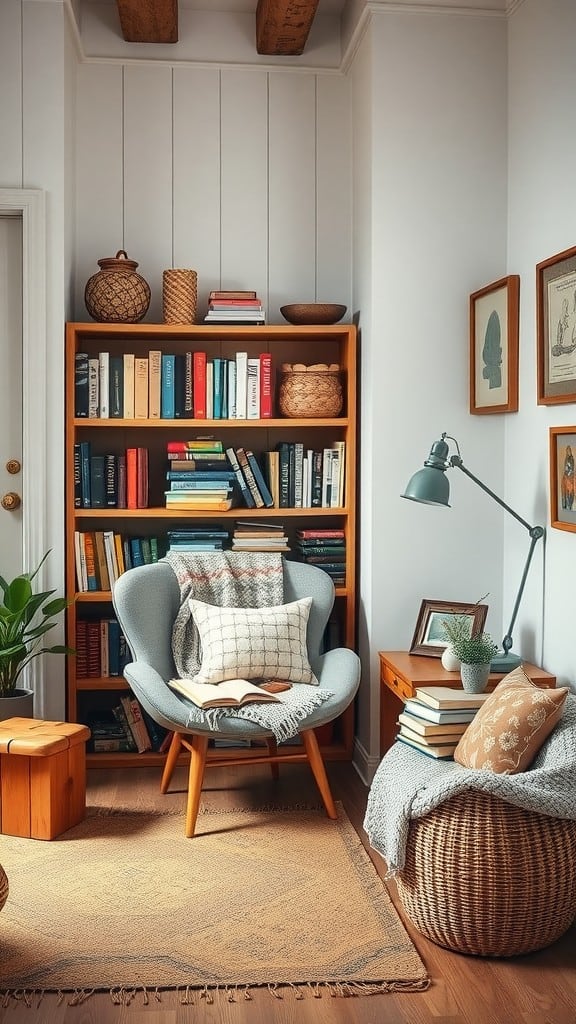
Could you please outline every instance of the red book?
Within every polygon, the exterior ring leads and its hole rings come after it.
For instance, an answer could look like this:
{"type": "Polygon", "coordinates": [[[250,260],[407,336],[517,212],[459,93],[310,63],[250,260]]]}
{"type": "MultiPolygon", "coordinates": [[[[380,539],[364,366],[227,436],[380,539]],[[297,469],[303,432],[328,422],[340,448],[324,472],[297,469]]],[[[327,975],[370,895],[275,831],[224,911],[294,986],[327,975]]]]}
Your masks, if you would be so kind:
{"type": "Polygon", "coordinates": [[[148,449],[143,447],[136,448],[137,456],[137,508],[148,508],[148,449]]]}
{"type": "Polygon", "coordinates": [[[236,298],[224,299],[219,298],[211,300],[209,305],[211,309],[220,309],[229,307],[250,308],[260,309],[261,303],[258,298],[250,299],[240,299],[236,298]]]}
{"type": "Polygon", "coordinates": [[[206,419],[206,352],[195,351],[193,355],[193,415],[195,419],[206,419]]]}
{"type": "Polygon", "coordinates": [[[137,448],[128,448],[126,451],[126,482],[127,504],[127,509],[138,509],[137,475],[137,448]]]}
{"type": "Polygon", "coordinates": [[[90,678],[98,678],[101,674],[100,620],[87,620],[87,653],[88,667],[87,676],[90,678]]]}
{"type": "Polygon", "coordinates": [[[344,531],[337,529],[332,530],[328,529],[304,529],[296,531],[298,538],[305,539],[311,539],[316,537],[321,538],[340,538],[344,537],[344,531]]]}
{"type": "Polygon", "coordinates": [[[260,418],[272,418],[272,358],[270,353],[262,353],[260,356],[260,418]]]}

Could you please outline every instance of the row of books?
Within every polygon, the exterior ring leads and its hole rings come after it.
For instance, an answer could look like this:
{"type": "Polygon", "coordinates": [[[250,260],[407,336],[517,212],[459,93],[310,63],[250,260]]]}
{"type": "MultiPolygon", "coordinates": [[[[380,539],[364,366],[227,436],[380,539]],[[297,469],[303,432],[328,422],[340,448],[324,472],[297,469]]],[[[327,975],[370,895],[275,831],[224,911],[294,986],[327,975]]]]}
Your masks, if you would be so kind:
{"type": "Polygon", "coordinates": [[[399,731],[397,737],[399,741],[437,759],[451,760],[459,740],[487,697],[488,693],[472,694],[456,688],[433,686],[416,687],[414,698],[405,701],[404,708],[398,717],[399,731]]]}
{"type": "Polygon", "coordinates": [[[346,579],[346,543],[344,529],[321,529],[311,528],[297,530],[295,552],[297,558],[309,564],[313,564],[330,575],[335,585],[345,585],[346,579]]]}
{"type": "Polygon", "coordinates": [[[76,671],[77,678],[121,677],[126,664],[132,659],[117,618],[111,618],[81,618],[77,619],[75,631],[76,671]]]}
{"type": "Polygon", "coordinates": [[[209,357],[205,351],[167,353],[150,349],[145,356],[126,353],[100,352],[97,357],[81,351],[75,354],[75,418],[171,419],[260,419],[273,417],[273,404],[272,356],[267,352],[251,357],[247,352],[237,352],[233,358],[209,357]]]}
{"type": "Polygon", "coordinates": [[[172,734],[153,720],[132,693],[120,696],[117,704],[110,708],[91,711],[86,715],[86,723],[91,731],[91,738],[88,744],[88,749],[95,753],[118,752],[137,752],[156,751],[163,752],[169,745],[172,734]]]}
{"type": "Polygon", "coordinates": [[[133,509],[149,507],[149,456],[148,449],[142,446],[128,448],[120,453],[93,454],[90,441],[74,443],[74,504],[76,508],[108,508],[112,507],[133,509]]]}
{"type": "Polygon", "coordinates": [[[208,310],[204,320],[208,323],[231,324],[265,324],[265,314],[261,300],[255,291],[243,290],[236,291],[226,290],[211,290],[209,294],[208,310]]]}
{"type": "Polygon", "coordinates": [[[165,554],[166,542],[156,537],[124,537],[110,529],[103,531],[74,531],[76,581],[78,592],[110,591],[114,582],[127,570],[136,566],[156,562],[165,554]]]}

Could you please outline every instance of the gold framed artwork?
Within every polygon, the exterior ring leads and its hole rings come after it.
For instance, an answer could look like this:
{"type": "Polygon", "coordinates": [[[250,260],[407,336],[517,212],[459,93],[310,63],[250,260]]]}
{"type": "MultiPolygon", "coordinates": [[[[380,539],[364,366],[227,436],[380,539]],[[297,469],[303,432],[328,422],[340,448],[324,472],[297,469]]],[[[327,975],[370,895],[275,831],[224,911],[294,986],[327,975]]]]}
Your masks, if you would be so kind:
{"type": "Polygon", "coordinates": [[[470,337],[470,355],[469,406],[471,414],[491,414],[518,411],[519,299],[520,275],[509,275],[471,294],[469,302],[470,337]]]}
{"type": "Polygon", "coordinates": [[[482,632],[488,611],[488,605],[476,603],[472,604],[423,599],[421,605],[409,654],[417,654],[440,658],[448,644],[448,640],[445,634],[444,622],[455,617],[469,620],[469,635],[482,632]]]}
{"type": "Polygon", "coordinates": [[[572,532],[576,532],[575,460],[576,456],[576,426],[549,427],[550,453],[550,505],[551,527],[572,532]]]}
{"type": "Polygon", "coordinates": [[[551,405],[576,401],[576,246],[555,255],[537,264],[536,269],[537,333],[537,404],[551,405]]]}

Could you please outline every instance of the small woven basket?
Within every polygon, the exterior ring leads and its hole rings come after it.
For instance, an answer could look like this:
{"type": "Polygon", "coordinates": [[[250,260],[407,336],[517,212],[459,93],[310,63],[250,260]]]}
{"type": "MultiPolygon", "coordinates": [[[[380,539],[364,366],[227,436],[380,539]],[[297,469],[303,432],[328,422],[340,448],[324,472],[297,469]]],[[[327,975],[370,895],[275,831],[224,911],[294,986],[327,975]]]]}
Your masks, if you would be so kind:
{"type": "Polygon", "coordinates": [[[407,915],[420,932],[439,945],[460,953],[498,957],[515,956],[543,948],[558,939],[570,926],[576,914],[576,821],[555,818],[519,808],[489,794],[470,790],[447,800],[423,818],[412,819],[409,829],[405,867],[396,880],[399,897],[407,915]]]}
{"type": "Polygon", "coordinates": [[[197,272],[189,269],[170,269],[163,272],[163,323],[190,324],[195,323],[197,308],[197,272]]]}
{"type": "Polygon", "coordinates": [[[281,374],[278,395],[278,404],[281,415],[290,418],[330,418],[339,416],[343,406],[343,391],[340,371],[296,371],[286,371],[281,374]]]}

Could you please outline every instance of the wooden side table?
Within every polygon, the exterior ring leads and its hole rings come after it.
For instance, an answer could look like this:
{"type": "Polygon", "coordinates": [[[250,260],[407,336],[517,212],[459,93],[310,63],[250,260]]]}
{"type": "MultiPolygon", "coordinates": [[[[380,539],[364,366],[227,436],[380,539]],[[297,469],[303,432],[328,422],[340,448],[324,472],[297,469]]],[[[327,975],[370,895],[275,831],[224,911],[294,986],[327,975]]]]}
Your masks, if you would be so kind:
{"type": "MultiPolygon", "coordinates": [[[[398,729],[397,720],[405,700],[415,696],[415,691],[418,686],[446,686],[457,688],[462,688],[459,672],[447,672],[443,667],[440,659],[418,655],[412,655],[405,651],[380,651],[379,655],[380,665],[380,752],[382,756],[394,743],[398,729]]],[[[556,677],[535,665],[524,662],[523,668],[528,677],[537,685],[552,688],[556,686],[556,677]]],[[[490,674],[487,689],[491,690],[502,680],[503,674],[490,674]]]]}

